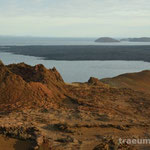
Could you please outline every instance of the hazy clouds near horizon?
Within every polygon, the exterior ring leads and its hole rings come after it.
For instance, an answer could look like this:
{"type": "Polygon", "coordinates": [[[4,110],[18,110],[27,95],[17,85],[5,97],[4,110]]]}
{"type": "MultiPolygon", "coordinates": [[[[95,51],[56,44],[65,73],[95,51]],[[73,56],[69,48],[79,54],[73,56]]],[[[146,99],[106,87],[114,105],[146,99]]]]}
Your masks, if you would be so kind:
{"type": "Polygon", "coordinates": [[[21,35],[44,36],[78,36],[89,36],[116,36],[120,37],[131,36],[150,36],[150,8],[150,0],[20,0],[0,0],[0,35],[21,35]]]}

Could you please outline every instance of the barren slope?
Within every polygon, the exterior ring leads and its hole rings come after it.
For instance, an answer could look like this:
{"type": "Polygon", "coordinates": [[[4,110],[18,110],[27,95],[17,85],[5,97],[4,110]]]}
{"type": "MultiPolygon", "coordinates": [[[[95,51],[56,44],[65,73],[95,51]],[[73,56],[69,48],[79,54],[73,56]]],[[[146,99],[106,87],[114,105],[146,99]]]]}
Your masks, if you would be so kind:
{"type": "Polygon", "coordinates": [[[150,71],[148,70],[146,70],[141,72],[135,73],[131,73],[123,74],[113,78],[109,78],[103,79],[101,81],[114,87],[123,88],[131,88],[131,89],[140,91],[150,94],[150,71]]]}
{"type": "Polygon", "coordinates": [[[48,150],[97,150],[131,150],[136,149],[140,150],[149,149],[148,145],[136,145],[118,144],[118,138],[150,138],[150,109],[149,80],[150,75],[148,70],[140,73],[128,74],[114,78],[113,83],[116,87],[106,84],[93,77],[89,79],[89,81],[85,83],[80,83],[66,84],[61,77],[55,68],[51,69],[47,69],[42,65],[30,66],[23,63],[19,64],[14,64],[6,66],[2,63],[0,63],[0,135],[1,133],[0,140],[2,146],[5,147],[6,143],[11,145],[10,150],[16,150],[16,143],[13,147],[12,144],[16,141],[14,138],[21,140],[25,140],[20,147],[21,147],[26,143],[30,144],[28,146],[39,150],[43,149],[48,150]],[[12,137],[6,142],[4,142],[5,137],[12,137]]]}

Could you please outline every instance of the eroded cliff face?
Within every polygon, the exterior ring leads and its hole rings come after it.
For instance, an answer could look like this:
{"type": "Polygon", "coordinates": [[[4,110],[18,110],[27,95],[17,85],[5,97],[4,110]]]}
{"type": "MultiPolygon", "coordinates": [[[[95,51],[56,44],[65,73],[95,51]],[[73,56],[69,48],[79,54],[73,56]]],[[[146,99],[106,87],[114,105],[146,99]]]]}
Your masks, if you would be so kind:
{"type": "MultiPolygon", "coordinates": [[[[0,134],[7,137],[22,139],[31,142],[31,147],[35,149],[46,148],[44,149],[65,150],[69,149],[78,150],[110,150],[114,149],[119,150],[132,149],[142,149],[139,146],[123,144],[118,144],[118,139],[120,138],[124,139],[129,138],[150,138],[150,108],[150,96],[147,92],[149,89],[149,82],[145,82],[140,78],[144,77],[149,81],[150,74],[146,71],[141,73],[136,73],[132,75],[127,75],[124,77],[132,78],[132,82],[127,82],[130,80],[119,75],[119,80],[112,80],[118,85],[123,83],[130,86],[114,86],[104,83],[97,78],[91,77],[87,83],[75,83],[69,84],[65,83],[56,68],[51,69],[47,69],[42,65],[30,66],[23,63],[5,66],[1,61],[0,63],[0,134]],[[137,85],[143,90],[138,90],[132,86],[134,82],[141,83],[141,79],[145,83],[137,85]]],[[[4,140],[0,138],[0,143],[4,140]]],[[[145,149],[145,144],[141,146],[145,149]]],[[[13,146],[10,150],[14,150],[13,146]]]]}

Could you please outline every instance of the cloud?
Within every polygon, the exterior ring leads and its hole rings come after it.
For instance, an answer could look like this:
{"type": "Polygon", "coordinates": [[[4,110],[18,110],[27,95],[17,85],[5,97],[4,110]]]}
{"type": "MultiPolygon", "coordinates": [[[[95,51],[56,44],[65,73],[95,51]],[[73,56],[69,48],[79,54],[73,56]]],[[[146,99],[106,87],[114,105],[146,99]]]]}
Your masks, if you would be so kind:
{"type": "Polygon", "coordinates": [[[141,34],[145,34],[150,34],[150,32],[147,27],[150,25],[150,10],[149,8],[150,4],[150,0],[10,0],[0,0],[0,32],[6,34],[27,34],[36,34],[43,35],[50,34],[45,30],[49,30],[54,35],[64,35],[69,34],[73,36],[82,34],[87,35],[95,35],[103,33],[103,35],[111,34],[115,34],[119,35],[123,33],[127,33],[128,30],[133,30],[135,33],[139,31],[139,27],[141,34]],[[43,29],[42,32],[38,30],[43,29]],[[69,33],[66,32],[68,28],[69,33]]]}
{"type": "Polygon", "coordinates": [[[5,15],[12,16],[28,16],[26,15],[33,16],[31,15],[36,16],[34,15],[40,16],[61,17],[87,17],[110,16],[115,15],[122,16],[120,15],[127,16],[133,15],[135,16],[139,16],[140,14],[144,15],[148,15],[150,12],[149,5],[150,7],[150,1],[148,0],[54,0],[20,0],[4,0],[6,1],[2,0],[0,2],[0,11],[2,15],[7,16],[5,15]]]}

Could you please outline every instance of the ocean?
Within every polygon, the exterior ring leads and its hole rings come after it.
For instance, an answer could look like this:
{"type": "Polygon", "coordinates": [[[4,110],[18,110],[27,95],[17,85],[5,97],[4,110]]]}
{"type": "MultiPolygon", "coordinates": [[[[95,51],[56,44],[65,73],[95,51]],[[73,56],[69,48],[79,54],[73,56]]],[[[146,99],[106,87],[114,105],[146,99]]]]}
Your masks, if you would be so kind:
{"type": "Polygon", "coordinates": [[[0,36],[0,44],[1,46],[6,45],[19,45],[17,46],[24,45],[22,46],[27,45],[150,45],[150,42],[128,42],[106,43],[101,43],[93,42],[99,37],[87,38],[69,38],[58,38],[42,37],[16,37],[4,36],[0,36]]]}
{"type": "MultiPolygon", "coordinates": [[[[23,37],[8,37],[0,36],[0,46],[5,50],[0,52],[0,59],[6,64],[17,63],[24,62],[30,65],[42,64],[49,68],[56,67],[62,76],[65,82],[86,82],[91,77],[95,77],[100,79],[109,77],[113,77],[124,73],[137,72],[144,70],[150,70],[150,63],[143,60],[142,57],[145,58],[149,56],[150,48],[148,47],[141,47],[138,51],[137,55],[133,61],[134,55],[136,52],[136,48],[138,49],[139,47],[132,48],[132,46],[150,45],[149,42],[131,42],[109,43],[97,43],[93,42],[98,38],[47,38],[23,37]],[[55,59],[48,60],[44,60],[46,59],[38,56],[43,54],[47,55],[49,52],[49,47],[45,50],[46,49],[41,50],[38,46],[33,49],[39,48],[39,51],[26,48],[28,49],[23,52],[19,47],[19,50],[9,51],[7,53],[7,49],[9,46],[26,46],[29,45],[50,45],[50,46],[55,45],[57,50],[53,49],[49,55],[53,55],[55,52],[56,58],[61,56],[61,59],[63,58],[63,54],[61,54],[62,46],[60,51],[60,45],[66,46],[70,46],[70,49],[67,50],[65,54],[68,59],[68,52],[71,50],[75,51],[78,50],[70,45],[76,46],[81,46],[85,45],[85,50],[81,52],[82,56],[89,57],[85,55],[87,46],[91,45],[95,46],[96,45],[100,45],[109,46],[110,52],[111,52],[110,46],[121,46],[116,54],[113,51],[113,57],[117,58],[118,54],[120,54],[120,50],[122,50],[121,57],[126,55],[125,59],[130,58],[132,60],[122,60],[124,59],[118,60],[77,60],[78,61],[70,60],[72,61],[66,60],[54,60],[55,59]],[[127,49],[123,50],[123,46],[131,46],[131,51],[127,49]],[[32,56],[25,56],[30,55],[30,51],[32,56]],[[143,50],[145,51],[143,56],[143,50]],[[139,60],[136,60],[137,58],[138,56],[139,60]]],[[[93,51],[90,55],[94,58],[99,54],[95,53],[100,51],[98,50],[94,50],[89,48],[88,52],[93,51]]],[[[112,57],[109,52],[104,55],[105,57],[111,59],[112,57]]],[[[80,54],[80,47],[78,49],[79,54],[76,55],[76,58],[78,58],[80,54]]],[[[100,52],[99,56],[102,54],[100,52]]],[[[70,55],[73,57],[75,55],[70,55]]],[[[13,50],[13,47],[10,49],[13,50]]],[[[107,51],[107,46],[106,49],[107,51]]]]}
{"type": "Polygon", "coordinates": [[[149,62],[139,61],[63,61],[49,60],[45,60],[39,57],[28,56],[12,54],[13,53],[0,52],[0,59],[6,64],[17,63],[24,62],[30,65],[42,64],[46,66],[44,67],[50,68],[57,67],[55,68],[59,71],[63,78],[65,82],[71,83],[72,82],[87,82],[90,77],[95,77],[100,79],[102,78],[113,77],[124,73],[135,72],[150,69],[150,64],[149,62]]]}

